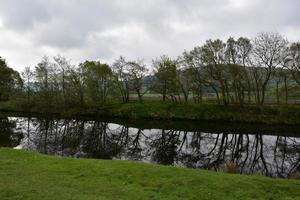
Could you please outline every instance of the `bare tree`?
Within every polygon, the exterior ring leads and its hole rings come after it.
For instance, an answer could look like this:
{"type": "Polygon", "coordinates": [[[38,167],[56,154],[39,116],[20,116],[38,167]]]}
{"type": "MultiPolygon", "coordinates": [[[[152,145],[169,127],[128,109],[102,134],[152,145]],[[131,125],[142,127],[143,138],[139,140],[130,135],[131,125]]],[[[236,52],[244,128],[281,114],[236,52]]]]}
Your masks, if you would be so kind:
{"type": "Polygon", "coordinates": [[[26,81],[25,84],[27,96],[27,105],[31,104],[30,103],[31,90],[33,78],[34,74],[30,67],[25,67],[25,68],[21,75],[24,80],[26,81]]]}
{"type": "Polygon", "coordinates": [[[59,84],[61,88],[64,105],[66,105],[66,97],[67,99],[66,92],[66,72],[70,67],[70,60],[69,62],[66,58],[59,55],[54,57],[53,58],[54,62],[53,64],[56,69],[56,70],[58,73],[58,79],[60,83],[59,84]]]}
{"type": "Polygon", "coordinates": [[[114,75],[116,84],[120,92],[122,99],[123,102],[127,102],[129,101],[130,83],[130,77],[128,71],[126,70],[126,66],[127,64],[124,57],[121,56],[121,57],[114,62],[112,66],[113,68],[114,75]]]}
{"type": "Polygon", "coordinates": [[[300,42],[296,42],[298,43],[293,43],[289,48],[289,55],[286,61],[286,66],[289,68],[294,79],[300,87],[300,42]]]}
{"type": "Polygon", "coordinates": [[[264,104],[266,88],[269,81],[274,74],[276,67],[279,67],[284,59],[286,58],[287,54],[287,49],[288,41],[282,36],[277,33],[260,33],[254,38],[253,43],[253,60],[255,67],[252,68],[253,72],[253,77],[255,81],[256,95],[256,102],[261,105],[264,104]]]}
{"type": "Polygon", "coordinates": [[[144,61],[139,60],[137,61],[130,61],[125,63],[127,63],[127,67],[129,74],[131,86],[133,90],[137,93],[139,101],[142,102],[142,96],[147,92],[147,88],[146,87],[143,83],[144,79],[147,74],[148,70],[143,62],[144,61]]]}
{"type": "Polygon", "coordinates": [[[38,93],[42,100],[40,103],[41,103],[44,105],[50,106],[52,105],[53,95],[52,93],[53,89],[52,84],[50,78],[51,64],[48,57],[43,57],[41,62],[39,62],[35,68],[35,77],[38,93]]]}

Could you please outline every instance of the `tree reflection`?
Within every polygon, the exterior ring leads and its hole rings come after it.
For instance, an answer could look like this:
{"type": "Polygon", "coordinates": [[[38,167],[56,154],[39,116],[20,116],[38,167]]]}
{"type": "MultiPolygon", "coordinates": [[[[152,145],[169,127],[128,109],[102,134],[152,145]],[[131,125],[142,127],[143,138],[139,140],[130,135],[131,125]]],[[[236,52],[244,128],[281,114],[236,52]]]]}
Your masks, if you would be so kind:
{"type": "Polygon", "coordinates": [[[13,147],[18,145],[19,144],[22,137],[22,134],[17,130],[16,129],[16,125],[15,121],[11,120],[10,120],[6,117],[2,118],[0,118],[0,147],[13,147]]]}
{"type": "Polygon", "coordinates": [[[177,151],[179,143],[179,132],[177,131],[167,131],[163,129],[159,132],[161,132],[161,134],[157,133],[150,143],[149,149],[151,153],[152,160],[160,164],[170,165],[174,163],[176,159],[177,155],[177,151]]]}
{"type": "MultiPolygon", "coordinates": [[[[287,177],[295,173],[299,172],[300,156],[300,139],[286,136],[269,136],[261,134],[231,133],[206,133],[199,131],[191,132],[160,129],[148,130],[139,129],[98,121],[70,120],[66,119],[62,120],[45,118],[41,119],[23,118],[16,123],[24,131],[24,138],[22,141],[23,148],[26,148],[49,154],[54,154],[77,157],[82,157],[108,159],[125,159],[147,161],[168,165],[176,165],[195,168],[202,168],[215,170],[219,170],[224,168],[225,163],[232,163],[240,173],[253,174],[260,174],[270,176],[287,177]]],[[[7,126],[2,132],[10,132],[7,134],[12,136],[14,127],[7,119],[2,119],[0,123],[0,127],[7,126]]]]}

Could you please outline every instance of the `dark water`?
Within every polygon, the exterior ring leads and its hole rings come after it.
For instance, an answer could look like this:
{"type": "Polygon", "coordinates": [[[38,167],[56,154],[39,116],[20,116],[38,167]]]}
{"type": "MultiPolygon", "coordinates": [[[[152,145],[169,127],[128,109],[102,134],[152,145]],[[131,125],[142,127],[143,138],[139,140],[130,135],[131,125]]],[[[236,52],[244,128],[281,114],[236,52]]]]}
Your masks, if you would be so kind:
{"type": "Polygon", "coordinates": [[[285,132],[285,128],[278,132],[267,131],[253,125],[251,132],[249,126],[244,130],[240,128],[235,129],[236,125],[225,128],[216,124],[210,126],[198,125],[196,130],[188,130],[181,131],[178,127],[171,129],[169,124],[168,129],[164,128],[160,128],[150,129],[151,123],[144,122],[143,126],[140,124],[133,127],[133,125],[123,125],[94,120],[49,119],[43,118],[9,117],[2,117],[0,120],[0,146],[7,146],[24,149],[28,149],[46,154],[77,157],[108,159],[120,159],[133,160],[186,167],[233,171],[245,174],[257,174],[276,177],[289,177],[300,173],[300,138],[296,137],[300,133],[296,131],[292,133],[285,132]]]}

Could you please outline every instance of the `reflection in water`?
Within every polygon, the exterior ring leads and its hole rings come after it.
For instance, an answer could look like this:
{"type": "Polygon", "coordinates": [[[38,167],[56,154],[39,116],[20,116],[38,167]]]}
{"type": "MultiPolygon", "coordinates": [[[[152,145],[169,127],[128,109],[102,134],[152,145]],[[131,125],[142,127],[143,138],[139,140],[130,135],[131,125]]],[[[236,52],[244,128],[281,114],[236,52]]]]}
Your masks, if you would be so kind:
{"type": "Polygon", "coordinates": [[[19,144],[22,137],[22,133],[15,129],[16,128],[16,124],[15,122],[10,120],[6,117],[5,118],[1,117],[0,120],[0,147],[13,147],[19,144]]]}
{"type": "Polygon", "coordinates": [[[18,147],[29,149],[48,154],[55,155],[108,159],[127,159],[171,165],[218,170],[224,168],[224,164],[228,162],[234,164],[240,173],[253,174],[260,174],[270,176],[287,177],[300,171],[300,138],[281,136],[263,135],[258,132],[255,136],[244,133],[207,133],[199,131],[192,132],[158,129],[148,129],[146,130],[128,127],[120,125],[97,121],[66,120],[54,120],[38,118],[31,119],[25,118],[11,118],[11,121],[15,121],[18,129],[22,131],[24,137],[18,147]]]}

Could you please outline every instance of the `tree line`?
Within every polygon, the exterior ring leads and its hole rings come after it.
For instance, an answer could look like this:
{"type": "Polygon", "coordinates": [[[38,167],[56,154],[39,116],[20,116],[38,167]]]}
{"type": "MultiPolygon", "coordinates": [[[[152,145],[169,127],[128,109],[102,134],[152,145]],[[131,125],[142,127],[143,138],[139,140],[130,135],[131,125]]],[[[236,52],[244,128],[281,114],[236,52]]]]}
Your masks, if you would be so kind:
{"type": "Polygon", "coordinates": [[[243,105],[248,104],[265,105],[268,94],[278,103],[283,102],[288,103],[290,96],[299,96],[300,78],[300,42],[290,42],[283,36],[277,33],[259,33],[254,39],[243,37],[237,39],[230,37],[226,42],[219,39],[205,41],[203,45],[194,47],[191,51],[184,51],[178,58],[173,59],[166,55],[161,56],[153,60],[151,66],[147,66],[143,60],[127,60],[123,57],[118,58],[111,65],[95,61],[86,61],[77,65],[72,65],[68,59],[58,55],[52,59],[45,57],[33,68],[26,67],[20,75],[6,65],[5,60],[1,58],[0,67],[1,72],[0,79],[1,83],[0,94],[0,100],[8,99],[9,93],[13,89],[13,93],[24,99],[28,105],[41,104],[54,107],[58,105],[67,106],[101,105],[111,102],[128,102],[133,96],[140,101],[145,100],[144,95],[151,93],[160,94],[161,101],[171,101],[177,103],[184,103],[188,102],[201,103],[212,96],[216,103],[224,105],[235,104],[243,105]]]}

